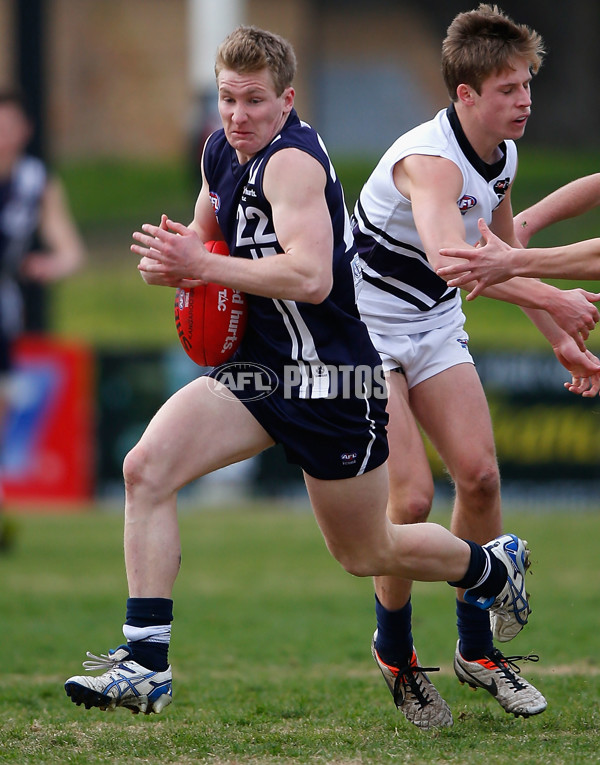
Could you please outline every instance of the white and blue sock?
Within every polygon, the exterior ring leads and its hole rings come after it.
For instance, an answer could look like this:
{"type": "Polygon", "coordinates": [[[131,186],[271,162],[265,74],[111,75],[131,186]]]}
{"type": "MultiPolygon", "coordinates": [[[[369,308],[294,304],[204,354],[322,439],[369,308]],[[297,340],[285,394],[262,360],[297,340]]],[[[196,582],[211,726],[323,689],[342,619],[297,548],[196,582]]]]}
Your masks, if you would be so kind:
{"type": "Polygon", "coordinates": [[[132,659],[147,669],[158,671],[165,671],[168,667],[168,654],[173,616],[173,603],[172,599],[156,598],[127,598],[126,622],[123,626],[123,632],[132,655],[132,659]]]}

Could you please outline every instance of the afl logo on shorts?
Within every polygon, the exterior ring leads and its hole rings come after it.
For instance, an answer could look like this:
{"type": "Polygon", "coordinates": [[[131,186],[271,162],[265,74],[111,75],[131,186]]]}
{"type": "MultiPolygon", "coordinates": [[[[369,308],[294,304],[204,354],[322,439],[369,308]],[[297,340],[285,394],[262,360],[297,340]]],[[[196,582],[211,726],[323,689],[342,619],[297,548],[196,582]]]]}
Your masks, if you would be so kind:
{"type": "Polygon", "coordinates": [[[458,202],[458,206],[461,213],[463,215],[469,210],[475,207],[477,203],[477,201],[475,197],[468,195],[464,195],[458,202]]]}
{"type": "Polygon", "coordinates": [[[358,454],[355,452],[345,452],[340,455],[341,460],[344,465],[348,465],[355,464],[357,460],[358,454]]]}
{"type": "Polygon", "coordinates": [[[209,194],[212,206],[215,213],[216,214],[219,212],[220,208],[220,197],[216,193],[211,191],[209,194]]]}
{"type": "Polygon", "coordinates": [[[264,365],[246,362],[230,362],[215,369],[211,377],[221,385],[211,391],[219,397],[229,399],[236,398],[242,401],[254,401],[271,395],[278,388],[278,381],[273,371],[264,365]]]}

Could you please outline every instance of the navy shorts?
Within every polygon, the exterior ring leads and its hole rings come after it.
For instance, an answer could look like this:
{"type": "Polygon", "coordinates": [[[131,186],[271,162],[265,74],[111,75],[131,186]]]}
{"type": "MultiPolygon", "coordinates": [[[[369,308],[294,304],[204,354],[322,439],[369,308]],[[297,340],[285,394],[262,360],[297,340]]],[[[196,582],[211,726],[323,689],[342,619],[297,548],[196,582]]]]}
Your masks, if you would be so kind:
{"type": "MultiPolygon", "coordinates": [[[[387,397],[385,388],[380,388],[368,395],[362,396],[337,396],[330,398],[308,398],[286,397],[278,389],[267,395],[250,395],[247,386],[243,391],[232,389],[234,393],[277,444],[282,444],[287,459],[290,463],[297,464],[309,475],[320,480],[338,480],[357,476],[376,468],[385,462],[389,454],[386,427],[388,420],[386,408],[387,397]]],[[[217,367],[208,374],[223,381],[217,367]]]]}

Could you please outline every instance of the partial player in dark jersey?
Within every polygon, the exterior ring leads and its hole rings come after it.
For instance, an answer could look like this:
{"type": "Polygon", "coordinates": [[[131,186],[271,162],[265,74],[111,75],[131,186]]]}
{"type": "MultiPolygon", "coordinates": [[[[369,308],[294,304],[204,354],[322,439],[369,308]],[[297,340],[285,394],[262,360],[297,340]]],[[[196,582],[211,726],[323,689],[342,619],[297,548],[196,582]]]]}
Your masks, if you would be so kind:
{"type": "MultiPolygon", "coordinates": [[[[24,328],[24,304],[20,282],[21,278],[37,283],[45,283],[68,276],[82,265],[84,257],[84,247],[69,210],[62,186],[57,178],[50,176],[42,160],[25,153],[33,127],[28,117],[24,101],[20,93],[4,90],[0,95],[0,424],[5,415],[10,402],[13,343],[24,328]]],[[[11,530],[4,517],[0,515],[0,551],[10,544],[11,530]]]]}
{"type": "Polygon", "coordinates": [[[360,577],[383,573],[426,580],[459,580],[482,609],[491,609],[503,634],[516,634],[527,621],[528,606],[523,584],[528,553],[524,542],[509,534],[484,546],[461,540],[437,524],[394,526],[387,518],[386,394],[377,356],[357,312],[355,292],[361,281],[342,190],[320,138],[311,127],[301,122],[293,109],[295,57],[289,42],[255,27],[239,27],[219,47],[216,68],[222,129],[208,139],[203,158],[203,183],[190,227],[163,217],[160,226],[146,224],[134,236],[133,252],[141,256],[139,269],[147,284],[186,287],[209,281],[239,289],[247,295],[250,312],[246,334],[226,377],[221,369],[197,379],[173,395],[153,418],[142,438],[125,459],[125,557],[129,590],[124,631],[128,643],[86,666],[107,670],[98,677],[71,677],[64,686],[75,703],[103,708],[122,706],[146,712],[160,712],[171,700],[171,669],[167,661],[172,616],[172,590],[181,562],[176,503],[178,489],[198,477],[282,443],[289,459],[301,465],[313,510],[329,549],[346,570],[360,577]],[[225,239],[232,257],[209,253],[203,242],[225,239]],[[251,370],[268,369],[274,382],[268,396],[251,370]]]}

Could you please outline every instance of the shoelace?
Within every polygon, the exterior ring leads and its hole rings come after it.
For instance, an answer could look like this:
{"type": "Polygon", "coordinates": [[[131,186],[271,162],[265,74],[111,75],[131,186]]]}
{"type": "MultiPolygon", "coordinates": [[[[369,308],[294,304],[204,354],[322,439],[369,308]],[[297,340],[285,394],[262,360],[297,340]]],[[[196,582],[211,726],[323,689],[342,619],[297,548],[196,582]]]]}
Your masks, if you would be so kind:
{"type": "Polygon", "coordinates": [[[399,669],[394,684],[393,699],[398,707],[407,696],[401,691],[401,685],[408,685],[422,709],[433,701],[425,695],[424,689],[418,681],[416,675],[419,673],[425,674],[427,672],[439,671],[440,667],[426,667],[414,666],[409,663],[406,667],[399,669]]]}
{"type": "Polygon", "coordinates": [[[516,675],[521,673],[520,666],[515,662],[520,661],[524,661],[539,662],[539,655],[531,653],[527,655],[504,656],[498,649],[494,649],[489,656],[498,666],[499,670],[503,673],[510,683],[518,690],[523,687],[516,675]]]}
{"type": "Polygon", "coordinates": [[[500,663],[502,661],[506,662],[514,672],[520,673],[522,671],[516,661],[530,661],[535,663],[539,661],[539,655],[531,653],[526,655],[505,656],[496,648],[489,658],[498,659],[500,663]]]}
{"type": "Polygon", "coordinates": [[[83,666],[87,671],[91,671],[103,669],[110,669],[125,661],[124,657],[115,658],[116,651],[112,656],[109,654],[102,654],[98,656],[88,651],[86,654],[91,661],[83,661],[83,666]]]}

